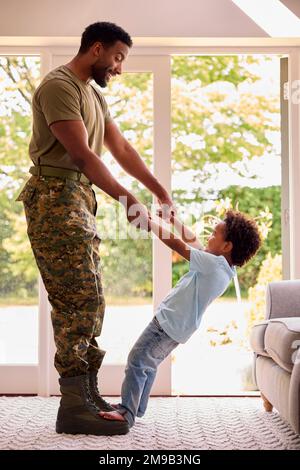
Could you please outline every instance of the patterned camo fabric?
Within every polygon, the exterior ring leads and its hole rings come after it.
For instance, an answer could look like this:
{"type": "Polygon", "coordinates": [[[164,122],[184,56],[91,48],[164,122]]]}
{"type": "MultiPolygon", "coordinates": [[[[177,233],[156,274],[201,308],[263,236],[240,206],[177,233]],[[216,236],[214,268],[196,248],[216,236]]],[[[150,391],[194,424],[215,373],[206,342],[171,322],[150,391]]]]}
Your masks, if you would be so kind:
{"type": "Polygon", "coordinates": [[[66,377],[84,374],[90,369],[98,369],[101,365],[105,352],[99,349],[95,339],[101,332],[105,308],[105,304],[101,282],[99,249],[100,239],[97,232],[95,215],[97,210],[95,194],[91,185],[53,177],[39,177],[32,176],[18,196],[17,201],[22,201],[25,209],[28,237],[52,307],[51,315],[57,351],[55,357],[55,366],[61,376],[66,377]]]}

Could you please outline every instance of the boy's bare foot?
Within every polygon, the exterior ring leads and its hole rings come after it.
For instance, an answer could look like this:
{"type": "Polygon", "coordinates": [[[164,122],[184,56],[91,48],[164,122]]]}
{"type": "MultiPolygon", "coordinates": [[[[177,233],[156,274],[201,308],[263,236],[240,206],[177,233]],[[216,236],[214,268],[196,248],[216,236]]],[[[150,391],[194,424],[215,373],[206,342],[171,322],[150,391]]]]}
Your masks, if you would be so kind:
{"type": "Polygon", "coordinates": [[[108,412],[102,411],[98,414],[100,414],[100,416],[108,420],[125,421],[125,420],[124,416],[117,411],[112,411],[108,412]]]}

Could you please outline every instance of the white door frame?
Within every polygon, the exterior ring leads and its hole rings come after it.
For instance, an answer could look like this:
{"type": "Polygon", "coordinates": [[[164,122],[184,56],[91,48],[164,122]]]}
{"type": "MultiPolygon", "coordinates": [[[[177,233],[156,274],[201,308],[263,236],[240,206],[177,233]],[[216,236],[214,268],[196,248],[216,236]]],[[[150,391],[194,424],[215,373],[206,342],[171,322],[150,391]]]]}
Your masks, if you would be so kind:
{"type": "MultiPolygon", "coordinates": [[[[232,54],[286,54],[289,58],[289,86],[292,91],[300,79],[300,46],[244,46],[238,47],[233,45],[224,47],[219,46],[149,47],[138,47],[133,50],[125,70],[138,71],[143,66],[151,67],[150,71],[154,73],[154,172],[166,188],[170,190],[171,180],[171,148],[170,144],[171,128],[171,99],[170,86],[171,80],[170,55],[175,54],[227,55],[232,54]]],[[[42,396],[46,396],[57,393],[55,370],[52,365],[54,352],[49,306],[45,289],[40,281],[39,322],[39,365],[10,365],[0,366],[0,372],[3,379],[0,385],[0,393],[37,393],[42,396]]],[[[300,137],[299,133],[300,125],[300,105],[289,99],[289,189],[290,211],[290,279],[300,278],[300,244],[296,242],[300,237],[300,137]]],[[[155,308],[171,287],[171,252],[155,239],[153,249],[153,270],[154,306],[155,308]]],[[[78,50],[73,47],[1,46],[0,55],[40,55],[42,76],[52,69],[53,57],[74,55],[78,50]]],[[[160,374],[153,392],[162,395],[171,395],[171,363],[169,357],[162,366],[160,374]]],[[[102,391],[108,394],[119,393],[119,386],[110,388],[111,385],[118,383],[122,366],[108,366],[110,370],[103,369],[102,391]]]]}
{"type": "Polygon", "coordinates": [[[282,186],[281,197],[281,214],[282,252],[286,254],[282,259],[282,279],[289,279],[290,275],[290,229],[289,216],[290,206],[289,199],[290,201],[289,192],[289,142],[289,116],[288,69],[288,57],[280,57],[280,99],[281,121],[281,182],[282,186]]]}

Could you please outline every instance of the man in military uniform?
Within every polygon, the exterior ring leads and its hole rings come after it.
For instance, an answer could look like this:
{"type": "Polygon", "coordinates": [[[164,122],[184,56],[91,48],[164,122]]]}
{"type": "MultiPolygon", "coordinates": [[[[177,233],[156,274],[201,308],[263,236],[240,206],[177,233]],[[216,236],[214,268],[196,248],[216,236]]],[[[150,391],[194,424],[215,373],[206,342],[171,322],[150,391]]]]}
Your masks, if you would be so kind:
{"type": "Polygon", "coordinates": [[[138,154],[122,135],[111,117],[103,95],[93,84],[92,79],[103,88],[113,76],[122,73],[122,65],[132,45],[132,39],[123,29],[112,23],[100,22],[87,27],[82,36],[79,52],[70,62],[51,71],[43,80],[34,93],[32,105],[33,113],[33,131],[29,149],[30,157],[34,164],[30,169],[31,177],[16,200],[23,201],[26,215],[30,243],[52,307],[51,315],[56,346],[55,365],[60,377],[61,400],[56,423],[56,432],[73,434],[80,433],[102,435],[125,434],[129,429],[127,423],[106,420],[99,416],[99,410],[106,411],[112,408],[100,395],[97,386],[97,375],[105,353],[99,349],[95,338],[101,334],[105,305],[102,288],[98,252],[100,239],[96,229],[96,214],[97,206],[92,184],[97,186],[114,199],[123,202],[129,222],[148,231],[148,213],[145,207],[113,177],[100,158],[104,143],[124,170],[144,184],[158,199],[159,203],[172,210],[172,201],[166,191],[148,169],[138,154]]]}

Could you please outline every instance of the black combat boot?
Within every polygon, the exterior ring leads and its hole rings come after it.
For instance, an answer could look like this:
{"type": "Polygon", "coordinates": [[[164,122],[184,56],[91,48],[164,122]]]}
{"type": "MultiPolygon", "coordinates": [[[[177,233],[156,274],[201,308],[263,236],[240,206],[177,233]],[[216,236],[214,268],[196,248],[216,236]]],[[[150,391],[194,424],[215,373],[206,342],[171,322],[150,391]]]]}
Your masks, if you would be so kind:
{"type": "Polygon", "coordinates": [[[88,372],[90,390],[91,396],[94,402],[98,408],[102,411],[115,411],[115,408],[111,406],[108,402],[103,399],[100,394],[98,388],[98,379],[97,377],[98,371],[94,370],[88,372]]]}
{"type": "Polygon", "coordinates": [[[59,379],[61,393],[62,395],[58,412],[56,424],[56,433],[79,434],[107,435],[126,434],[129,430],[128,422],[113,421],[102,418],[99,414],[99,409],[92,400],[89,387],[89,380],[87,375],[62,378],[59,379]]]}

